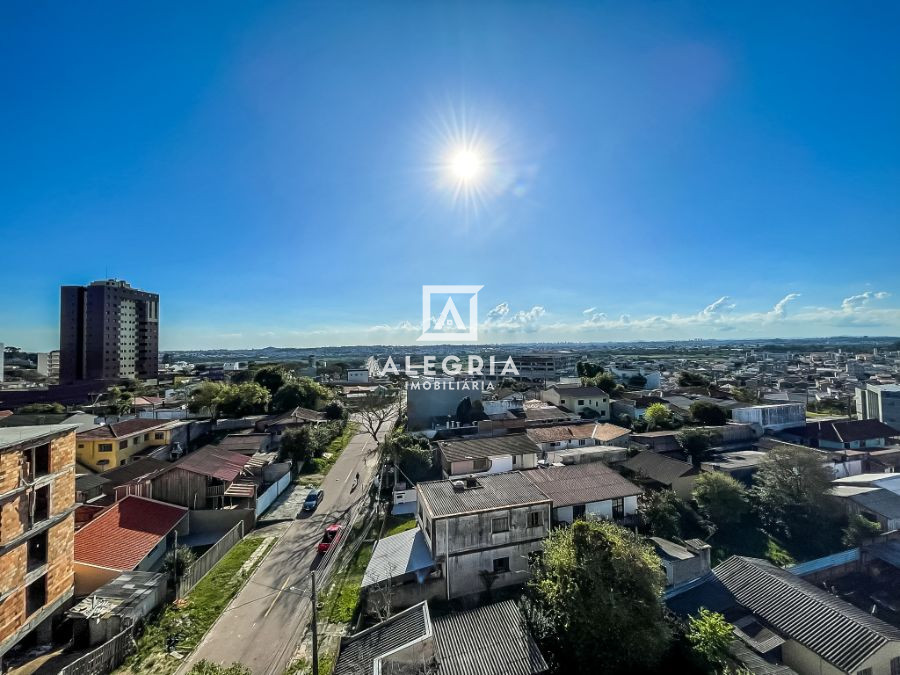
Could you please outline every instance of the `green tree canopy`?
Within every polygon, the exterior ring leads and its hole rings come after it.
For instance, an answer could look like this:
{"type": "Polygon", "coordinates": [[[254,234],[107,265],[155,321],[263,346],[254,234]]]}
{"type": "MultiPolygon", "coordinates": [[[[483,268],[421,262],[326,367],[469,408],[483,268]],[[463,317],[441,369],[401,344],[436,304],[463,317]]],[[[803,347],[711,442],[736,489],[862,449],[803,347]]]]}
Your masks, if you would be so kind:
{"type": "Polygon", "coordinates": [[[604,372],[604,368],[599,364],[586,361],[581,361],[576,364],[576,372],[579,377],[586,378],[594,378],[604,372]]]}
{"type": "Polygon", "coordinates": [[[831,488],[832,472],[825,464],[823,455],[815,450],[797,446],[775,446],[759,463],[752,491],[758,503],[760,517],[763,522],[791,537],[804,537],[820,528],[826,509],[826,493],[831,488]]]}
{"type": "Polygon", "coordinates": [[[688,629],[686,636],[694,652],[710,665],[713,672],[723,672],[729,660],[729,646],[734,638],[732,625],[726,621],[724,615],[701,608],[699,614],[689,618],[688,629]]]}
{"type": "Polygon", "coordinates": [[[594,675],[602,663],[603,673],[629,673],[656,668],[667,649],[671,635],[664,617],[664,608],[661,598],[665,580],[660,561],[651,547],[631,531],[606,521],[578,520],[569,528],[553,530],[545,540],[543,554],[533,563],[533,578],[529,584],[525,612],[532,631],[556,672],[571,675],[594,675]]]}
{"type": "Polygon", "coordinates": [[[696,401],[690,405],[690,413],[693,420],[699,424],[707,426],[720,426],[727,424],[727,416],[725,411],[719,406],[713,403],[706,401],[696,401]]]}
{"type": "Polygon", "coordinates": [[[330,420],[340,420],[345,418],[347,414],[345,407],[338,401],[332,399],[323,409],[326,418],[330,420]]]}
{"type": "Polygon", "coordinates": [[[688,428],[679,433],[676,438],[681,448],[691,459],[693,465],[699,467],[701,463],[709,457],[711,446],[721,438],[704,430],[688,428]]]}
{"type": "Polygon", "coordinates": [[[55,403],[31,403],[18,408],[17,413],[20,414],[62,414],[66,412],[66,408],[62,404],[53,402],[55,403]]]}
{"type": "Polygon", "coordinates": [[[855,514],[850,518],[847,526],[842,533],[842,543],[849,547],[857,547],[869,539],[878,535],[882,529],[880,523],[872,521],[859,514],[855,514]]]}
{"type": "Polygon", "coordinates": [[[629,378],[628,383],[629,387],[636,388],[643,388],[647,382],[647,378],[639,374],[635,374],[629,378]]]}
{"type": "Polygon", "coordinates": [[[301,377],[280,387],[272,399],[272,408],[274,412],[287,412],[297,407],[316,409],[320,402],[329,399],[329,391],[321,384],[307,377],[301,377]]]}
{"type": "Polygon", "coordinates": [[[266,366],[259,369],[254,376],[254,382],[264,387],[273,395],[288,381],[290,374],[284,366],[276,365],[271,366],[266,366]]]}
{"type": "Polygon", "coordinates": [[[693,495],[702,514],[718,527],[723,528],[738,523],[749,510],[749,504],[745,487],[727,474],[718,472],[705,472],[697,478],[693,495]]]}
{"type": "Polygon", "coordinates": [[[252,675],[252,671],[247,667],[242,664],[235,662],[227,666],[217,664],[204,659],[194,665],[188,673],[188,675],[252,675]]]}
{"type": "Polygon", "coordinates": [[[700,374],[689,371],[683,371],[678,374],[677,382],[681,387],[701,386],[705,386],[709,384],[709,380],[700,374]]]}
{"type": "Polygon", "coordinates": [[[681,537],[680,515],[678,505],[679,497],[671,490],[648,490],[639,498],[639,515],[643,528],[652,535],[668,539],[677,539],[681,537]]]}
{"type": "Polygon", "coordinates": [[[667,406],[662,403],[652,403],[646,410],[643,417],[646,421],[648,425],[648,429],[653,429],[668,425],[672,420],[672,415],[667,406]]]}

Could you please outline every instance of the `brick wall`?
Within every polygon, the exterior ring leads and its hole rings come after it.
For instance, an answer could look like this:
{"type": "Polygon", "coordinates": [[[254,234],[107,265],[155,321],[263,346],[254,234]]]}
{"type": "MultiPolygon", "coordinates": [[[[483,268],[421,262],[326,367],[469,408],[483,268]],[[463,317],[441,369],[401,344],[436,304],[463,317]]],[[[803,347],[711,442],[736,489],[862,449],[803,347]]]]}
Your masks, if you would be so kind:
{"type": "Polygon", "coordinates": [[[22,452],[3,452],[0,456],[0,494],[4,494],[19,487],[19,482],[21,470],[22,452]]]}
{"type": "Polygon", "coordinates": [[[76,451],[76,435],[74,430],[66,434],[55,439],[51,443],[51,448],[50,471],[54,473],[62,470],[66,467],[75,463],[76,451]]]}
{"type": "Polygon", "coordinates": [[[0,605],[0,642],[4,641],[14,634],[21,626],[24,622],[25,602],[25,591],[22,589],[7,597],[0,605]]]}
{"type": "Polygon", "coordinates": [[[53,485],[51,489],[51,516],[54,516],[74,506],[75,502],[75,469],[72,467],[53,479],[53,485]]]}
{"type": "Polygon", "coordinates": [[[22,544],[3,555],[0,559],[0,593],[5,593],[24,584],[26,564],[26,544],[22,544]]]}
{"type": "Polygon", "coordinates": [[[24,531],[24,524],[27,520],[28,516],[28,498],[27,494],[21,493],[15,497],[3,503],[0,509],[0,543],[4,544],[19,535],[24,531]]]}
{"type": "Polygon", "coordinates": [[[51,528],[48,533],[48,570],[46,578],[47,604],[51,603],[68,590],[74,586],[74,514],[70,514],[66,519],[51,528]]]}

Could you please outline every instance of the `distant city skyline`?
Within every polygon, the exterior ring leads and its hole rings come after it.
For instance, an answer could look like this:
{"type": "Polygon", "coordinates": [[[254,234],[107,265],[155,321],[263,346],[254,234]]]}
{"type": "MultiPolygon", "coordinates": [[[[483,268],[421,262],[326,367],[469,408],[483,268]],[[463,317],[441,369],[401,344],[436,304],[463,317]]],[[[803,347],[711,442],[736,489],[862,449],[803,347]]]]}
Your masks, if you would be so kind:
{"type": "Polygon", "coordinates": [[[777,6],[777,19],[754,3],[379,3],[355,5],[229,2],[218,12],[188,2],[173,14],[154,7],[62,5],[49,12],[27,2],[4,7],[0,56],[15,66],[0,73],[3,90],[17,105],[0,107],[0,198],[3,204],[0,279],[0,342],[42,352],[58,347],[59,288],[114,276],[160,295],[160,349],[412,343],[417,335],[422,284],[481,284],[482,342],[573,341],[900,334],[900,190],[900,6],[800,2],[777,6]]]}

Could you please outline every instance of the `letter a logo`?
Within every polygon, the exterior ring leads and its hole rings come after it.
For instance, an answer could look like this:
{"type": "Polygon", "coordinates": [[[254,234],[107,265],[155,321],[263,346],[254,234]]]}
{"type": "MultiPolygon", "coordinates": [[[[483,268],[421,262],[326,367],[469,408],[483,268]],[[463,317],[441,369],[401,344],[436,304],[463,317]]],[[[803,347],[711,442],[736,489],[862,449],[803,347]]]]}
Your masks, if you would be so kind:
{"type": "Polygon", "coordinates": [[[422,335],[416,340],[420,341],[445,343],[454,342],[477,342],[477,295],[483,286],[477,285],[423,285],[422,320],[422,335]],[[468,306],[469,310],[468,322],[463,320],[454,300],[454,296],[469,296],[468,306]],[[433,321],[432,308],[432,300],[433,296],[448,296],[438,318],[433,321]]]}

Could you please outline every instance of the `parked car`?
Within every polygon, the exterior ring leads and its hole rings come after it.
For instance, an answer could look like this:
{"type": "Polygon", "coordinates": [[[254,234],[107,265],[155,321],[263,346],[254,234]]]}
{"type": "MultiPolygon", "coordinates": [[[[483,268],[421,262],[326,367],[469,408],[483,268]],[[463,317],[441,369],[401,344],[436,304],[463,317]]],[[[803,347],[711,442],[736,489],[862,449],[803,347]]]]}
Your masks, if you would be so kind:
{"type": "Polygon", "coordinates": [[[314,511],[322,500],[324,496],[324,490],[318,488],[314,488],[308,493],[302,506],[302,511],[314,511]]]}
{"type": "Polygon", "coordinates": [[[322,540],[318,544],[318,553],[326,553],[330,548],[333,542],[337,540],[343,528],[341,525],[334,524],[327,527],[324,532],[322,540]]]}

